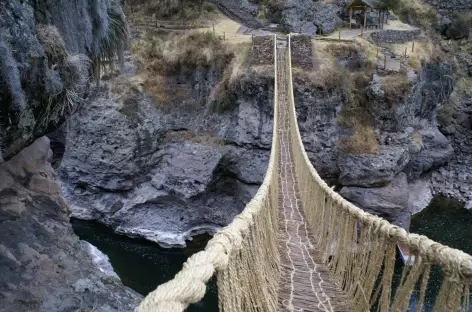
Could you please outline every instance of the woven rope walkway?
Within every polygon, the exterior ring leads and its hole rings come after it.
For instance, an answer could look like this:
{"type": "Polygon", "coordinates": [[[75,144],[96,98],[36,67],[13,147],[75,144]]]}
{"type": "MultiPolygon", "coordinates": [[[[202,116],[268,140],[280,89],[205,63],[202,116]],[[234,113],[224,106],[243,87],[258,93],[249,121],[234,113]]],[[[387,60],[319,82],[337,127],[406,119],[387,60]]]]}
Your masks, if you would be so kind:
{"type": "Polygon", "coordinates": [[[286,47],[280,44],[277,50],[278,66],[277,70],[279,82],[278,97],[280,110],[278,115],[279,123],[279,183],[281,191],[280,196],[280,228],[279,245],[282,262],[279,301],[279,311],[322,311],[326,312],[339,311],[352,311],[344,306],[339,299],[343,297],[342,293],[330,279],[329,272],[324,265],[320,265],[320,257],[316,253],[314,247],[310,241],[310,236],[303,210],[303,204],[300,200],[298,186],[294,174],[294,166],[292,158],[290,136],[289,113],[286,88],[285,61],[286,47]]]}
{"type": "Polygon", "coordinates": [[[217,273],[220,312],[283,312],[335,311],[422,312],[430,282],[430,271],[433,266],[441,269],[443,276],[440,289],[434,303],[433,312],[470,312],[470,286],[472,279],[472,256],[437,243],[423,236],[410,233],[362,210],[344,199],[323,181],[311,163],[305,150],[298,126],[295,104],[291,60],[291,39],[287,41],[282,37],[274,42],[274,128],[270,160],[264,181],[256,194],[240,215],[211,239],[205,249],[189,258],[179,273],[170,281],[161,285],[142,301],[135,312],[182,312],[190,305],[201,300],[206,292],[206,283],[217,273]],[[400,281],[394,285],[394,273],[397,243],[409,247],[415,262],[402,268],[400,281]],[[413,295],[416,303],[411,305],[413,295]]]}

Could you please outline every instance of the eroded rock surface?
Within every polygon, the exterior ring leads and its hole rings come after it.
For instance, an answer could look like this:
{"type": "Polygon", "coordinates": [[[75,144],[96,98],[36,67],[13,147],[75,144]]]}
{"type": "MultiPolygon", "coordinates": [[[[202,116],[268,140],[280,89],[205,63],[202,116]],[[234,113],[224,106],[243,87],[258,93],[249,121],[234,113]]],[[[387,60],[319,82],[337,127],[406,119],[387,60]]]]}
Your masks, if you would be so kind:
{"type": "Polygon", "coordinates": [[[60,193],[60,188],[55,179],[55,175],[49,162],[53,154],[49,148],[49,139],[42,137],[0,166],[0,272],[0,310],[24,312],[37,311],[77,311],[82,309],[105,312],[116,311],[131,311],[142,297],[121,284],[118,278],[109,272],[103,273],[94,261],[89,245],[76,237],[69,222],[69,210],[60,193]]]}
{"type": "Polygon", "coordinates": [[[101,41],[108,35],[109,29],[108,13],[114,13],[115,18],[123,14],[118,2],[113,0],[98,2],[91,0],[80,0],[58,1],[9,0],[0,2],[0,101],[1,105],[0,110],[0,161],[9,159],[39,137],[54,130],[63,122],[76,106],[80,105],[87,92],[90,61],[87,59],[99,54],[101,41]]]}

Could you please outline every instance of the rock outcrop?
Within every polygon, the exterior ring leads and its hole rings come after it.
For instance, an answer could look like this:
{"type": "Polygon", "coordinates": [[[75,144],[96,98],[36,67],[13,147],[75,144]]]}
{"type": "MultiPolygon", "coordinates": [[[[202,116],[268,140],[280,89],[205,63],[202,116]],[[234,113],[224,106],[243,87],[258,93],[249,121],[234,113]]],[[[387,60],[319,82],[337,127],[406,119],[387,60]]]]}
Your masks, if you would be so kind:
{"type": "Polygon", "coordinates": [[[117,22],[121,18],[124,24],[124,17],[118,2],[114,0],[102,1],[86,0],[54,1],[50,0],[36,1],[11,0],[0,2],[0,100],[2,104],[0,110],[0,146],[2,158],[7,160],[30,144],[37,138],[55,129],[82,101],[87,92],[90,60],[99,57],[100,53],[111,55],[115,52],[111,50],[103,51],[102,42],[110,33],[109,15],[112,14],[117,22]]]}
{"type": "MultiPolygon", "coordinates": [[[[201,232],[212,232],[229,223],[243,208],[255,193],[264,176],[270,152],[272,128],[272,101],[268,100],[272,91],[273,77],[253,76],[241,77],[238,85],[236,102],[231,110],[222,114],[207,113],[206,109],[198,104],[182,104],[177,102],[171,107],[156,103],[144,92],[132,88],[122,96],[105,87],[95,96],[87,107],[79,110],[69,122],[66,150],[60,166],[63,194],[72,207],[73,216],[84,219],[96,219],[113,227],[119,232],[134,236],[141,236],[165,246],[185,246],[185,240],[201,232]]],[[[199,80],[197,90],[206,88],[205,80],[199,80]]]]}
{"type": "Polygon", "coordinates": [[[400,173],[393,181],[386,186],[377,188],[345,187],[341,189],[340,194],[351,202],[361,207],[368,212],[382,217],[397,225],[407,228],[409,227],[410,215],[408,201],[409,196],[408,185],[406,174],[400,173]]]}
{"type": "Polygon", "coordinates": [[[283,0],[274,5],[269,6],[268,15],[269,19],[275,22],[280,23],[282,27],[289,31],[313,36],[316,34],[328,34],[334,31],[342,22],[339,17],[340,7],[332,3],[326,3],[319,1],[315,2],[311,0],[304,0],[300,1],[290,0],[283,0]]]}
{"type": "Polygon", "coordinates": [[[90,245],[78,239],[74,234],[68,216],[70,210],[62,198],[59,185],[55,182],[55,174],[49,163],[52,153],[49,147],[49,139],[42,137],[8,161],[0,165],[0,269],[0,310],[24,312],[37,311],[79,311],[89,310],[105,312],[114,311],[130,311],[137,305],[141,296],[121,284],[118,278],[111,273],[109,269],[102,272],[94,261],[90,245]]]}

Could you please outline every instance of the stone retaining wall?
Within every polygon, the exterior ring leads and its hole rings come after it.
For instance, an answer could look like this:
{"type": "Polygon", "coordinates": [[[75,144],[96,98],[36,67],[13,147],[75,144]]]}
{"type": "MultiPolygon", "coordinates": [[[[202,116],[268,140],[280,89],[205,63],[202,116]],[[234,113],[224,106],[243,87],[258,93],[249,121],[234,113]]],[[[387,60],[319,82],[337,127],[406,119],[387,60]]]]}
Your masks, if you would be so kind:
{"type": "Polygon", "coordinates": [[[272,65],[274,62],[274,49],[273,36],[254,36],[253,39],[251,65],[272,65]]]}
{"type": "Polygon", "coordinates": [[[313,70],[313,47],[311,37],[306,35],[299,35],[297,36],[292,36],[291,41],[292,62],[292,66],[302,68],[306,70],[313,70]]]}
{"type": "Polygon", "coordinates": [[[467,11],[472,11],[472,0],[424,0],[429,4],[437,10],[439,14],[450,17],[452,17],[455,13],[467,11]]]}
{"type": "Polygon", "coordinates": [[[418,29],[414,30],[410,30],[406,31],[400,30],[388,30],[376,32],[372,33],[371,36],[372,40],[377,44],[382,43],[404,43],[416,40],[420,37],[421,33],[422,32],[418,29]]]}

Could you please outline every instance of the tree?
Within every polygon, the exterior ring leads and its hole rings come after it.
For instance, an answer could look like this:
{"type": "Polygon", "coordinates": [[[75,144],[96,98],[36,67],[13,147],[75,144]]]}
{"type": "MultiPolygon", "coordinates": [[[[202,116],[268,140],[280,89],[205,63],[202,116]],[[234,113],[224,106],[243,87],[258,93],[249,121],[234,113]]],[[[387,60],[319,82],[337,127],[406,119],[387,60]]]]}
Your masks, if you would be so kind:
{"type": "Polygon", "coordinates": [[[403,0],[380,0],[379,3],[378,7],[377,9],[382,12],[387,12],[391,10],[394,11],[401,7],[402,1],[403,0]]]}
{"type": "Polygon", "coordinates": [[[380,27],[383,28],[384,21],[385,17],[385,13],[390,11],[390,10],[394,11],[400,8],[402,3],[401,0],[380,0],[378,5],[377,8],[379,11],[380,27]]]}

